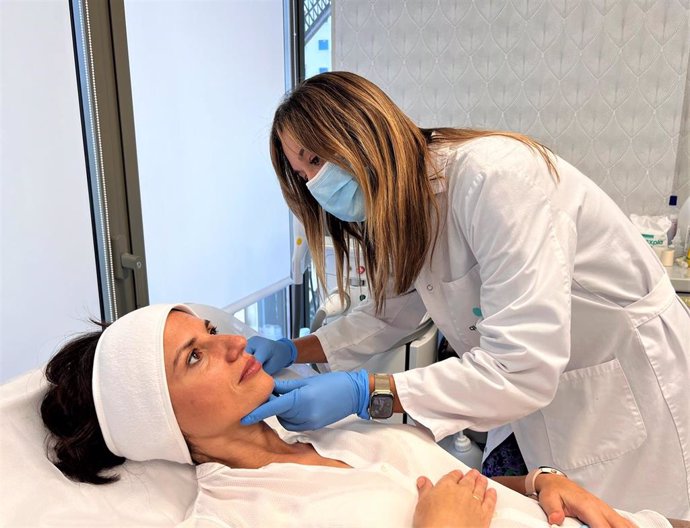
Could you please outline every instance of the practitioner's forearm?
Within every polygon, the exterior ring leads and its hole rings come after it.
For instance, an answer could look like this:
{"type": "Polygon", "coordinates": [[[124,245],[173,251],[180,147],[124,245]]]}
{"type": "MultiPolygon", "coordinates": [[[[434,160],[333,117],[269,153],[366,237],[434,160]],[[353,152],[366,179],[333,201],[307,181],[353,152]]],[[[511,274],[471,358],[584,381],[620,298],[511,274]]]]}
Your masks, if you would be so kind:
{"type": "MultiPolygon", "coordinates": [[[[393,410],[394,413],[404,413],[405,411],[403,408],[398,396],[394,378],[392,375],[389,375],[390,384],[390,388],[394,395],[393,410]]],[[[369,385],[370,395],[374,390],[374,373],[369,371],[369,385]]]]}
{"type": "MultiPolygon", "coordinates": [[[[527,493],[526,486],[526,476],[505,476],[503,477],[492,477],[493,480],[523,495],[527,493]]],[[[556,480],[557,481],[563,479],[567,480],[567,477],[560,475],[552,475],[544,473],[537,475],[534,481],[534,488],[536,492],[540,491],[545,482],[553,483],[552,481],[556,480]]]]}
{"type": "MultiPolygon", "coordinates": [[[[297,354],[296,363],[326,363],[327,361],[324,351],[318,338],[315,335],[311,334],[306,336],[295,339],[293,341],[297,349],[297,354]]],[[[390,374],[391,389],[394,395],[393,411],[396,413],[401,413],[405,412],[399,399],[397,392],[394,378],[390,374]]],[[[369,382],[370,394],[374,389],[374,373],[369,373],[369,382]]]]}
{"type": "Polygon", "coordinates": [[[525,476],[506,476],[500,477],[496,477],[492,477],[491,481],[492,480],[501,484],[519,493],[524,495],[526,493],[525,484],[525,476]]]}
{"type": "Polygon", "coordinates": [[[315,335],[311,334],[306,336],[295,339],[293,341],[297,349],[297,354],[296,363],[326,363],[327,361],[324,351],[318,338],[315,335]]]}

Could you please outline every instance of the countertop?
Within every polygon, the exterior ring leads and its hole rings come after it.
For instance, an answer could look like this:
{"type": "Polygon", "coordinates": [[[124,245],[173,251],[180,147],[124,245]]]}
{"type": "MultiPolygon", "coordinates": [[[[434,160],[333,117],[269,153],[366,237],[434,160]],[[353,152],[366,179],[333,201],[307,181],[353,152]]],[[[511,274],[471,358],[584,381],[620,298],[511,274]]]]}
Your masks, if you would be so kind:
{"type": "Polygon", "coordinates": [[[671,280],[674,289],[678,292],[690,293],[690,268],[682,268],[676,264],[673,267],[667,267],[665,268],[671,280]]]}

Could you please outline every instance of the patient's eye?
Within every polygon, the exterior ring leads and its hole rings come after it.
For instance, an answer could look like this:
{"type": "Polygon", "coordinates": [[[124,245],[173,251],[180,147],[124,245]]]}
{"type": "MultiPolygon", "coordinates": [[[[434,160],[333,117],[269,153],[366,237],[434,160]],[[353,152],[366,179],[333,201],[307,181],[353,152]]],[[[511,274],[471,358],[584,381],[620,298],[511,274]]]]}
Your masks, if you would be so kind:
{"type": "Polygon", "coordinates": [[[213,335],[217,335],[217,327],[213,325],[210,325],[208,329],[209,333],[209,334],[213,335]]]}
{"type": "Polygon", "coordinates": [[[193,365],[200,361],[200,356],[199,352],[195,349],[194,348],[188,357],[187,362],[188,365],[193,365]]]}

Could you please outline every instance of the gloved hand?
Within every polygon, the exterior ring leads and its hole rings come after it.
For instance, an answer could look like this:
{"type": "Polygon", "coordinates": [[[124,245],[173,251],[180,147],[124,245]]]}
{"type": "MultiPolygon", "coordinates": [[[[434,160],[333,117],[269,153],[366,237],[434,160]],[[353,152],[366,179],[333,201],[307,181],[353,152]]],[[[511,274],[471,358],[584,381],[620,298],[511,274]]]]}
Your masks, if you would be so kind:
{"type": "Polygon", "coordinates": [[[297,349],[294,343],[290,339],[282,338],[276,341],[259,336],[252,336],[247,341],[246,352],[250,354],[254,355],[255,359],[262,364],[264,371],[271,375],[293,364],[297,356],[297,349]]]}
{"type": "Polygon", "coordinates": [[[275,414],[282,426],[290,431],[298,431],[318,429],[355,413],[361,418],[369,419],[368,407],[369,403],[369,375],[365,369],[353,372],[332,372],[302,379],[276,380],[274,392],[279,396],[271,396],[268,402],[264,403],[242,419],[240,424],[251,425],[275,414]]]}

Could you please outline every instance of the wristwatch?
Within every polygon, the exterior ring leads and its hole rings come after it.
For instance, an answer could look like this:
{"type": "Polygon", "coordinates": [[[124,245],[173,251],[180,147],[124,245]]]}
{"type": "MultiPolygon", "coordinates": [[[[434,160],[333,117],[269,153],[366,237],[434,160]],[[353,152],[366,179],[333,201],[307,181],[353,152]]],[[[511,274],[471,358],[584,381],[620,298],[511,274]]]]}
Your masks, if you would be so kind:
{"type": "Polygon", "coordinates": [[[541,466],[537,468],[532,470],[531,470],[525,478],[525,495],[537,499],[538,497],[538,493],[535,489],[535,483],[537,476],[546,473],[550,474],[559,475],[567,478],[567,475],[561,471],[557,469],[551,467],[545,466],[541,466]]]}
{"type": "Polygon", "coordinates": [[[391,389],[390,379],[388,374],[374,374],[374,389],[370,396],[369,409],[369,414],[371,418],[378,419],[385,419],[390,418],[393,414],[394,395],[391,389]]]}

